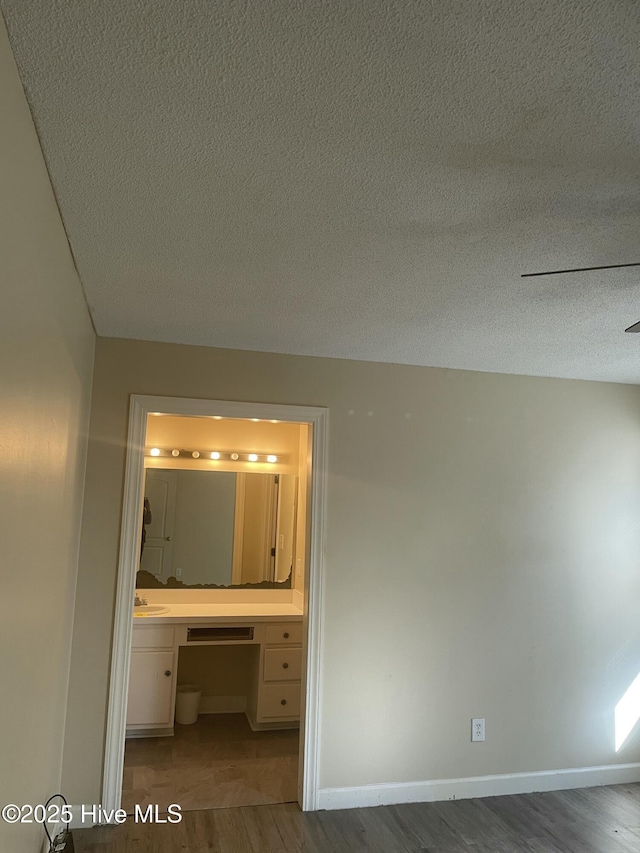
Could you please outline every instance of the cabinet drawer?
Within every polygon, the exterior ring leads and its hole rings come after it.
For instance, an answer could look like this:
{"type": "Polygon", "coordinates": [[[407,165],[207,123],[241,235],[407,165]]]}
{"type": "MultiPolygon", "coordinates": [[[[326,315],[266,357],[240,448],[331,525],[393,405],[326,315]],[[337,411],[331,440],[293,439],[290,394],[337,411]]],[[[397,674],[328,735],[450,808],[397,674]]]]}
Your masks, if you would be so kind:
{"type": "Polygon", "coordinates": [[[302,623],[284,623],[279,625],[270,624],[266,626],[265,641],[267,645],[275,645],[286,644],[299,645],[302,641],[302,623]]]}
{"type": "Polygon", "coordinates": [[[263,677],[264,681],[289,681],[300,680],[301,676],[301,659],[302,651],[300,647],[294,647],[290,648],[266,648],[264,654],[264,666],[263,677]]]}
{"type": "Polygon", "coordinates": [[[173,648],[174,642],[174,628],[167,626],[140,626],[134,625],[132,639],[132,649],[166,648],[169,649],[173,648]]]}
{"type": "Polygon", "coordinates": [[[270,719],[288,717],[298,718],[300,714],[301,694],[301,685],[299,681],[291,684],[273,685],[263,685],[261,692],[259,712],[259,719],[270,719]]]}

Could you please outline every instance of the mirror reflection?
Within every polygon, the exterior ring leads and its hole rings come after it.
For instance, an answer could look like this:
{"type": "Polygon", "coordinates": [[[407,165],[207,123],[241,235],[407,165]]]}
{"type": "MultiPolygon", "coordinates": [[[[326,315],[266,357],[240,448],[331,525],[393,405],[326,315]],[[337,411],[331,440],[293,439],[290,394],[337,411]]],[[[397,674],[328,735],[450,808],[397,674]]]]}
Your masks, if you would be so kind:
{"type": "Polygon", "coordinates": [[[145,471],[145,481],[140,569],[137,577],[136,588],[170,587],[233,587],[251,585],[284,589],[291,586],[296,520],[297,476],[290,474],[246,473],[150,468],[145,471]]]}

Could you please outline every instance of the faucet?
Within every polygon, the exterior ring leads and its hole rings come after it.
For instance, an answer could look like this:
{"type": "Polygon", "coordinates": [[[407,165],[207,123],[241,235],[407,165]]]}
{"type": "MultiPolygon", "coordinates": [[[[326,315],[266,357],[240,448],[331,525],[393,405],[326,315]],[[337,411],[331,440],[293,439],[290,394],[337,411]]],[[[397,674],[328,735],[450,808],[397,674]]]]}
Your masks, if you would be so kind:
{"type": "Polygon", "coordinates": [[[134,607],[142,606],[146,606],[148,603],[147,599],[141,598],[139,598],[136,594],[134,601],[134,607]]]}

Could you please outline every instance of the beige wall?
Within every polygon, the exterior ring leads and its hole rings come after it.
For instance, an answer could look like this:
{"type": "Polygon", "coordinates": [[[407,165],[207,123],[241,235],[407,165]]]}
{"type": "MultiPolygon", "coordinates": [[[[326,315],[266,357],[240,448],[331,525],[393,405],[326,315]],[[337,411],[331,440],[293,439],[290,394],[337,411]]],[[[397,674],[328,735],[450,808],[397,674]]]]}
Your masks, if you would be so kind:
{"type": "MultiPolygon", "coordinates": [[[[60,785],[81,502],[87,437],[94,336],[31,117],[19,80],[3,24],[0,17],[0,288],[3,297],[0,315],[0,487],[2,562],[1,566],[3,611],[0,632],[1,666],[0,675],[0,803],[43,803],[60,785]]],[[[39,851],[44,834],[39,825],[12,827],[0,821],[0,851],[39,851]]]]}
{"type": "Polygon", "coordinates": [[[70,696],[73,737],[66,739],[65,783],[74,803],[99,799],[129,395],[138,393],[321,406],[329,408],[329,464],[320,783],[322,787],[447,778],[640,761],[639,733],[616,755],[613,745],[613,707],[640,670],[640,388],[627,386],[100,339],[97,350],[74,653],[75,682],[70,696]],[[487,717],[487,743],[470,744],[470,717],[487,717]]]}

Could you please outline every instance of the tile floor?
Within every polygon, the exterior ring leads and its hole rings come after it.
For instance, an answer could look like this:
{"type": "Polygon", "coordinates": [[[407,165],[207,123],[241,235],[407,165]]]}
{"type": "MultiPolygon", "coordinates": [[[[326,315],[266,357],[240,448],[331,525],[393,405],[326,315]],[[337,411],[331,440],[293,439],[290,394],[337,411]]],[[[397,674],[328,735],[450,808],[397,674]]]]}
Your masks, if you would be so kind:
{"type": "Polygon", "coordinates": [[[197,723],[187,726],[175,725],[175,737],[130,739],[126,741],[122,805],[130,815],[136,805],[158,805],[163,812],[169,804],[177,803],[184,811],[293,802],[297,800],[298,752],[299,729],[261,732],[252,732],[244,714],[211,714],[200,716],[197,723]]]}

